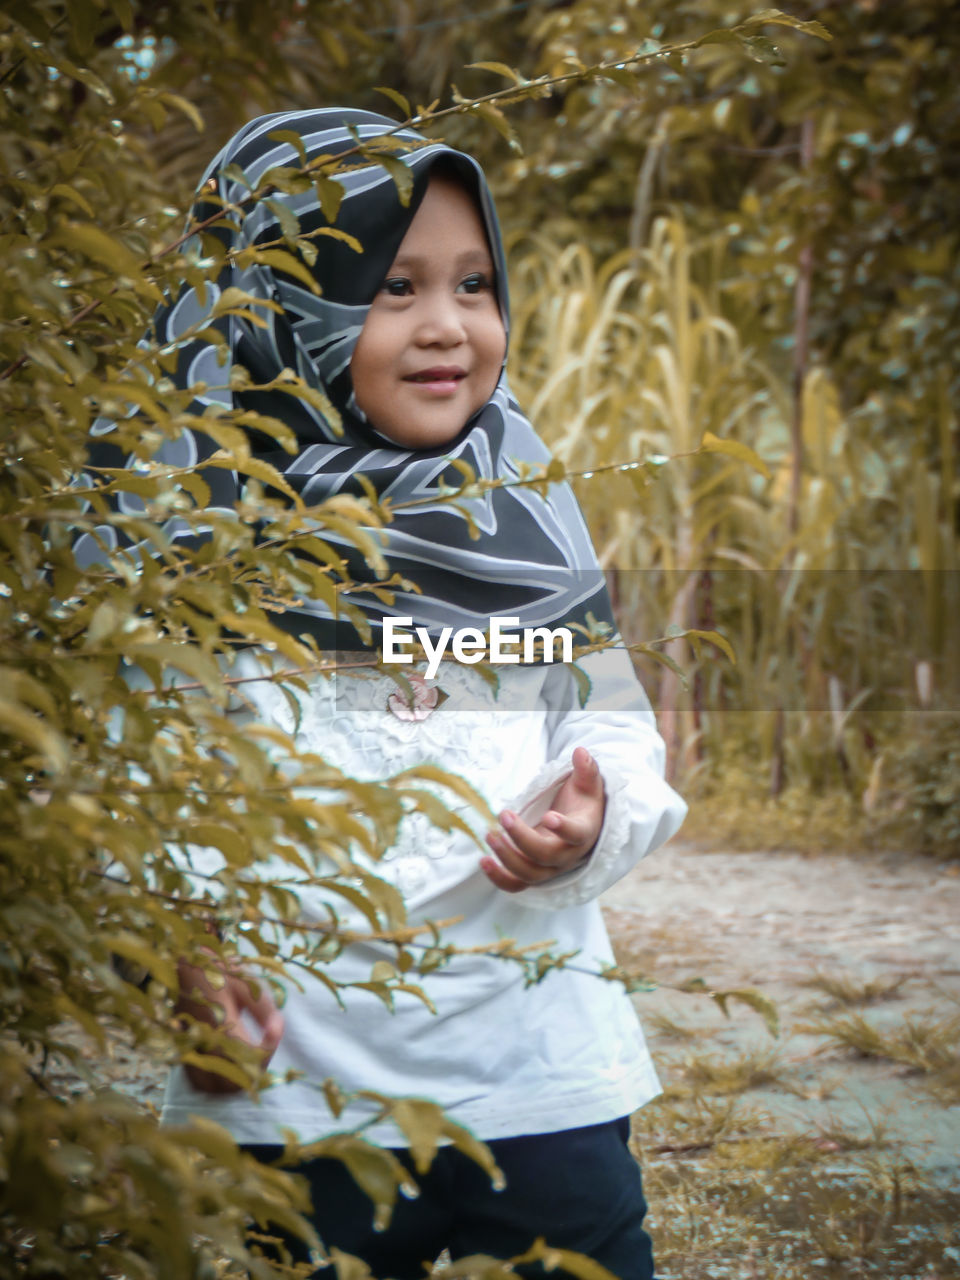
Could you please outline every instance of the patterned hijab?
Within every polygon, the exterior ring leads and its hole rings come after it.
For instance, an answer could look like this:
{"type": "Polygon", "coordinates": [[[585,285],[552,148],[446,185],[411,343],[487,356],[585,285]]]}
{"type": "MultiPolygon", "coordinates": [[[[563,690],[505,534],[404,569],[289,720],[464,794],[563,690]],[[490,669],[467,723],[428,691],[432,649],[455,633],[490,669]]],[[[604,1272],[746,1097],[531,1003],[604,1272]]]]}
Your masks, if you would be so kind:
{"type": "MultiPolygon", "coordinates": [[[[257,309],[265,328],[241,316],[216,317],[211,324],[226,338],[224,347],[200,340],[183,340],[172,380],[183,389],[199,385],[190,409],[199,416],[217,408],[251,410],[280,419],[297,434],[298,450],[293,457],[262,433],[250,432],[251,453],[274,466],[308,505],[342,493],[363,494],[359,473],[395,505],[414,500],[421,504],[397,514],[380,536],[390,570],[418,585],[419,593],[398,589],[389,609],[362,587],[350,596],[371,622],[375,644],[383,615],[408,616],[436,636],[442,626],[489,628],[492,615],[519,617],[521,628],[613,619],[600,569],[576,499],[567,484],[552,484],[547,494],[510,484],[525,467],[545,465],[550,456],[512,397],[503,371],[493,394],[452,442],[412,452],[377,433],[355,403],[349,365],[364,319],[426,191],[431,168],[441,157],[478,201],[494,261],[499,305],[508,330],[507,280],[498,222],[485,177],[475,159],[375,114],[352,109],[323,109],[265,115],[244,126],[212,161],[203,178],[191,218],[205,221],[221,207],[208,198],[214,189],[222,202],[241,204],[266,171],[283,165],[294,171],[319,156],[339,154],[388,133],[412,149],[389,153],[413,175],[409,204],[402,205],[394,176],[381,165],[364,162],[335,174],[344,191],[332,228],[358,240],[364,251],[326,233],[311,238],[318,254],[309,269],[323,292],[318,296],[293,274],[263,263],[239,266],[235,252],[281,239],[284,208],[297,216],[302,236],[329,226],[313,183],[307,191],[243,203],[244,214],[212,230],[230,252],[216,280],[198,290],[186,283],[175,301],[157,311],[150,337],[174,345],[187,329],[204,321],[223,292],[231,286],[280,305],[281,310],[257,309]],[[342,417],[339,435],[320,408],[284,392],[228,387],[230,366],[245,367],[253,384],[269,383],[288,368],[333,404],[342,417]],[[423,500],[464,482],[452,459],[467,463],[479,479],[502,479],[506,485],[453,505],[423,500]]],[[[305,600],[281,619],[288,631],[313,636],[322,648],[362,646],[354,628],[319,601],[305,600]]],[[[200,423],[162,446],[155,460],[173,466],[196,466],[217,449],[200,423]]],[[[93,426],[92,464],[113,467],[140,465],[109,440],[115,423],[102,418],[93,426]]],[[[203,469],[214,509],[233,509],[239,499],[244,478],[226,469],[203,469]]],[[[352,545],[325,527],[323,537],[341,552],[355,583],[375,582],[375,575],[352,545]]],[[[104,559],[97,537],[85,533],[74,550],[81,565],[104,559]]],[[[196,531],[175,516],[163,528],[173,543],[196,541],[196,531]]],[[[127,514],[142,514],[143,504],[135,495],[120,493],[115,506],[127,514]]],[[[122,545],[122,534],[101,525],[96,534],[110,549],[122,545]]]]}

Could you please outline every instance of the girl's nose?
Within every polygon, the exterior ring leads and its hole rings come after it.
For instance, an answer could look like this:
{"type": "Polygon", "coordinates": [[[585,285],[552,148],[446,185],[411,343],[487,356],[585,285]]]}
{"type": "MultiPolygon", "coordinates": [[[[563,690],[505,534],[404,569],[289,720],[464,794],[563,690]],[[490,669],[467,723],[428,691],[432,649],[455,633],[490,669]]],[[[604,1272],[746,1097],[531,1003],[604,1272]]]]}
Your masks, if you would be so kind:
{"type": "Polygon", "coordinates": [[[466,342],[467,333],[460,310],[454,298],[448,295],[424,298],[418,318],[414,336],[418,345],[451,347],[466,342]]]}

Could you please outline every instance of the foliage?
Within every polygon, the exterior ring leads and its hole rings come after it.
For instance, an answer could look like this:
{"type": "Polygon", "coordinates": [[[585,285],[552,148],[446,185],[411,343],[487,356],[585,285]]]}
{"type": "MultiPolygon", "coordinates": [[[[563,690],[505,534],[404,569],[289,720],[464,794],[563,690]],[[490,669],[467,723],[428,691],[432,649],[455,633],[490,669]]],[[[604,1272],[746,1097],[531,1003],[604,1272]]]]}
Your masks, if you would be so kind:
{"type": "Polygon", "coordinates": [[[679,214],[655,220],[647,248],[598,263],[582,244],[561,251],[544,233],[517,239],[511,259],[520,291],[512,378],[559,457],[576,468],[578,493],[615,586],[627,634],[686,627],[714,628],[729,639],[737,659],[735,666],[710,650],[695,662],[687,690],[673,670],[647,670],[658,681],[661,721],[689,784],[699,771],[704,788],[728,789],[734,761],[754,757],[746,793],[764,789],[763,770],[778,751],[785,754],[788,779],[802,791],[847,791],[855,814],[884,807],[880,784],[922,816],[924,800],[903,800],[905,769],[883,769],[884,744],[907,725],[910,741],[923,720],[919,699],[955,698],[958,686],[948,620],[960,579],[952,570],[958,542],[945,523],[931,524],[953,490],[950,416],[942,418],[943,467],[935,482],[920,463],[903,466],[896,439],[883,440],[873,411],[842,412],[836,386],[826,370],[812,369],[805,379],[801,423],[805,464],[794,488],[790,394],[771,359],[762,359],[727,316],[733,249],[729,231],[695,237],[679,214]],[[905,542],[904,517],[917,530],[914,543],[905,542]]]}
{"type": "MultiPolygon", "coordinates": [[[[728,227],[737,240],[739,321],[758,328],[789,357],[793,333],[794,292],[802,247],[813,247],[812,347],[815,355],[841,372],[845,409],[875,396],[895,415],[911,412],[905,393],[917,403],[917,422],[935,401],[935,388],[958,316],[955,237],[949,212],[956,204],[956,173],[948,158],[960,124],[952,72],[957,35],[948,0],[928,0],[905,9],[864,2],[847,5],[799,4],[791,9],[797,18],[819,21],[831,39],[814,41],[784,27],[759,29],[746,62],[736,40],[714,36],[662,75],[652,66],[626,98],[614,86],[576,85],[562,104],[567,129],[552,131],[529,165],[528,181],[542,190],[544,207],[568,210],[577,218],[589,218],[600,251],[618,242],[632,214],[638,232],[665,203],[682,206],[700,230],[728,227]],[[812,147],[804,155],[804,122],[812,122],[812,147]]],[[[752,10],[725,0],[668,0],[654,8],[583,0],[540,17],[540,69],[571,53],[586,61],[639,47],[657,50],[711,26],[731,29],[752,10]]]]}
{"type": "Polygon", "coordinates": [[[960,857],[960,716],[927,711],[916,715],[907,735],[889,744],[881,762],[887,799],[877,810],[873,823],[874,832],[887,842],[898,840],[938,857],[955,859],[960,857]]]}
{"type": "MultiPolygon", "coordinates": [[[[956,30],[950,4],[935,0],[906,9],[869,3],[800,5],[795,14],[822,22],[832,39],[811,41],[790,30],[766,30],[745,64],[736,40],[713,37],[662,74],[644,70],[627,100],[611,85],[576,85],[563,102],[564,129],[552,129],[531,159],[512,162],[526,201],[541,200],[544,233],[562,241],[587,228],[595,262],[603,260],[628,237],[639,250],[662,252],[663,216],[683,223],[685,241],[705,248],[688,260],[690,285],[707,291],[714,323],[730,322],[739,352],[763,355],[767,394],[729,429],[769,462],[775,478],[764,488],[754,476],[748,498],[725,482],[693,495],[686,528],[704,534],[689,547],[701,581],[650,575],[642,616],[692,623],[700,612],[732,640],[740,664],[700,672],[686,703],[661,675],[662,691],[683,711],[673,744],[712,772],[722,773],[735,713],[758,755],[754,785],[842,788],[871,804],[881,738],[913,732],[914,668],[926,663],[936,705],[954,708],[959,675],[949,621],[958,611],[957,364],[960,288],[951,211],[958,197],[954,152],[960,120],[954,72],[956,30]],[[709,536],[715,509],[724,512],[718,535],[709,536]]],[[[586,60],[638,45],[657,51],[686,36],[710,13],[718,27],[742,19],[745,7],[672,1],[650,10],[585,0],[542,17],[540,67],[572,53],[586,60]]],[[[626,565],[651,564],[648,528],[634,521],[626,565]]],[[[662,432],[658,454],[686,449],[682,420],[662,432]]],[[[661,477],[669,501],[686,490],[673,468],[661,477]]],[[[604,350],[599,320],[595,341],[581,328],[580,351],[604,350]]],[[[711,382],[684,385],[690,405],[711,382]]],[[[716,431],[709,409],[696,426],[716,431]]],[[[618,372],[612,359],[593,383],[618,372]]],[[[739,355],[719,375],[735,376],[739,355]]]]}

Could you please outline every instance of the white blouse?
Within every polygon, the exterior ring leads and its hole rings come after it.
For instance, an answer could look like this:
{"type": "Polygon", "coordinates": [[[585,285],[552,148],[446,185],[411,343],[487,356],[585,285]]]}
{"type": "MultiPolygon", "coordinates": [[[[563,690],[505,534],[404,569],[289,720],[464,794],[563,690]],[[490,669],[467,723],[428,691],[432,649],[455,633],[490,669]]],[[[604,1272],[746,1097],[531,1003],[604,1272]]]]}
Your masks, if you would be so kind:
{"type": "MultiPolygon", "coordinates": [[[[468,948],[510,937],[520,945],[549,940],[554,953],[578,952],[574,968],[555,969],[529,988],[518,965],[489,955],[461,955],[418,981],[436,1012],[415,996],[398,992],[392,1014],[372,991],[346,991],[342,1011],[326,986],[299,971],[287,990],[284,1034],[270,1067],[279,1080],[290,1070],[298,1077],[272,1086],[259,1096],[206,1094],[192,1088],[181,1068],[173,1069],[167,1088],[162,1120],[179,1124],[198,1114],[224,1125],[239,1142],[282,1142],[285,1128],[307,1142],[369,1122],[379,1109],[374,1101],[355,1099],[335,1118],[320,1086],[329,1078],[345,1089],[430,1099],[482,1139],[548,1132],[611,1120],[634,1110],[660,1091],[636,1015],[620,984],[592,976],[614,960],[596,897],[678,829],[687,808],[663,779],[664,749],[648,702],[625,651],[608,650],[580,661],[592,684],[583,708],[571,672],[561,664],[505,668],[497,695],[471,667],[445,663],[435,682],[448,697],[421,722],[397,718],[387,703],[398,687],[385,675],[315,680],[301,701],[299,728],[284,695],[269,682],[248,685],[258,720],[295,735],[296,744],[360,780],[377,780],[426,762],[463,777],[486,798],[495,813],[509,806],[536,823],[570,771],[573,749],[583,745],[596,758],[605,782],[606,810],[601,836],[585,865],[541,886],[510,895],[495,888],[478,867],[482,851],[465,833],[434,828],[420,812],[404,817],[396,844],[368,867],[403,893],[410,922],[463,918],[443,931],[443,941],[468,948]]],[[[375,962],[395,958],[389,945],[367,943],[350,946],[326,970],[339,981],[366,981],[375,962]]],[[[327,922],[326,896],[307,885],[298,895],[306,922],[327,922]]],[[[482,836],[485,824],[468,804],[439,789],[445,803],[482,836]]],[[[405,1145],[395,1126],[382,1122],[364,1129],[364,1136],[389,1147],[405,1145]]],[[[345,926],[365,928],[338,897],[333,904],[345,926]]],[[[210,870],[201,852],[190,851],[198,869],[210,870]]]]}

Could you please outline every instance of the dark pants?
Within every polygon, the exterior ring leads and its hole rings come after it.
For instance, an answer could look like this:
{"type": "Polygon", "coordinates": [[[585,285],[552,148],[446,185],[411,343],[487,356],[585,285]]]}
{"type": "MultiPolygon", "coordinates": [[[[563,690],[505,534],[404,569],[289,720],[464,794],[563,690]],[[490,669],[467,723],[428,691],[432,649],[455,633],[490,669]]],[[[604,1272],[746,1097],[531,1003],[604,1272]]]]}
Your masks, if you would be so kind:
{"type": "MultiPolygon", "coordinates": [[[[596,1261],[623,1280],[654,1280],[651,1241],[641,1226],[646,1210],[639,1167],[627,1148],[629,1121],[623,1120],[547,1134],[495,1140],[488,1143],[506,1179],[506,1190],[496,1192],[480,1167],[453,1147],[441,1147],[427,1175],[415,1176],[421,1190],[417,1199],[398,1198],[389,1228],[381,1233],[373,1230],[371,1204],[339,1160],[323,1158],[307,1161],[296,1170],[310,1182],[314,1225],[327,1248],[335,1247],[365,1259],[375,1276],[401,1280],[423,1280],[428,1265],[447,1247],[453,1259],[479,1253],[505,1259],[523,1253],[541,1236],[552,1247],[577,1251],[596,1261]]],[[[247,1146],[263,1163],[277,1159],[283,1149],[275,1146],[247,1146]]],[[[519,1270],[520,1275],[544,1276],[540,1264],[519,1270]]],[[[295,1258],[306,1261],[304,1246],[289,1242],[295,1258]]],[[[397,1151],[402,1162],[412,1168],[407,1152],[397,1151]]],[[[567,1271],[555,1270],[552,1277],[567,1277],[567,1271]]]]}

